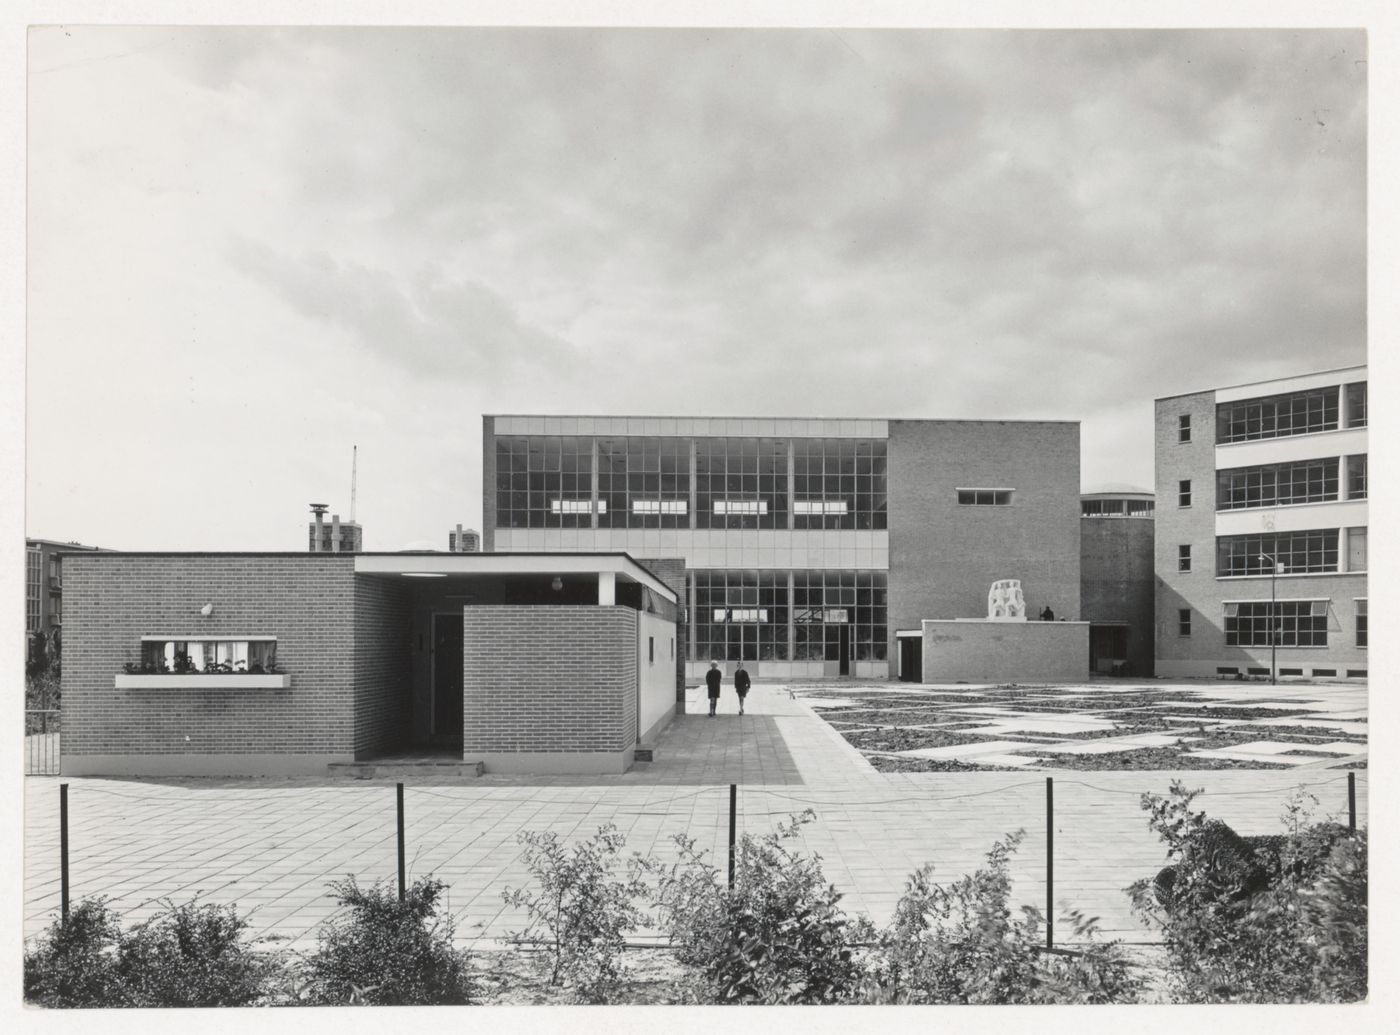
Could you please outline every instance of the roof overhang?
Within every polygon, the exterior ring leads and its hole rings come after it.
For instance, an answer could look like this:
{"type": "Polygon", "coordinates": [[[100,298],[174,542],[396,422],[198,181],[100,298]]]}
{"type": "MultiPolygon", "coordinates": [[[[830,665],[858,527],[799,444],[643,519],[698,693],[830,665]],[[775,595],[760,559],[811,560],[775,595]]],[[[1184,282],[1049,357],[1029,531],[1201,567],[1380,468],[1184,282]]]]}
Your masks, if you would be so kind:
{"type": "Polygon", "coordinates": [[[593,575],[611,573],[646,586],[674,603],[679,603],[676,594],[644,567],[625,553],[560,553],[540,554],[509,553],[359,554],[353,554],[356,574],[408,575],[413,573],[447,575],[593,575]]]}

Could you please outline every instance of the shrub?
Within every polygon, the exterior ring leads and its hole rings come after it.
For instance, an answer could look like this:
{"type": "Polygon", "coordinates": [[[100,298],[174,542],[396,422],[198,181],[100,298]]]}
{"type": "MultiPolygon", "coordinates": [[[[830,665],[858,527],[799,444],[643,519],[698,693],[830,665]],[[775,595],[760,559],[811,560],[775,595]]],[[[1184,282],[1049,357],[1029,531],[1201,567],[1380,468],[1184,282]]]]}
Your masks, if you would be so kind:
{"type": "Polygon", "coordinates": [[[33,950],[26,950],[23,961],[24,996],[26,1001],[43,1007],[99,1007],[116,1005],[119,999],[116,965],[116,945],[120,935],[119,925],[102,897],[80,901],[71,909],[68,916],[54,921],[38,939],[33,950]]]}
{"type": "Polygon", "coordinates": [[[117,954],[117,971],[122,1005],[137,1007],[212,1007],[256,1005],[267,1001],[272,979],[281,966],[277,960],[255,952],[241,938],[249,923],[233,906],[187,904],[169,907],[121,937],[117,954]]]}
{"type": "Polygon", "coordinates": [[[1090,1003],[1134,1002],[1142,983],[1133,976],[1117,942],[1096,943],[1097,921],[1071,911],[1064,917],[1078,939],[1089,942],[1069,955],[1043,952],[1042,917],[1034,907],[1023,907],[1021,919],[1014,919],[1009,906],[1010,885],[1009,862],[1024,836],[1016,831],[992,846],[984,866],[944,888],[932,882],[933,867],[927,864],[911,875],[888,928],[881,933],[876,959],[867,979],[866,997],[873,1002],[929,1004],[1090,1003]]]}
{"type": "Polygon", "coordinates": [[[683,834],[675,836],[682,860],[668,869],[652,863],[658,878],[656,898],[663,924],[677,948],[678,961],[696,971],[687,994],[704,1003],[834,1003],[853,999],[859,992],[860,969],[853,946],[863,929],[851,923],[837,907],[841,896],[824,877],[818,856],[804,857],[783,844],[816,816],[810,809],[763,838],[745,834],[737,845],[735,887],[731,890],[721,884],[718,872],[683,834]]]}
{"type": "Polygon", "coordinates": [[[615,996],[620,985],[619,965],[627,931],[635,929],[644,917],[631,901],[644,892],[639,861],[629,862],[625,876],[614,876],[614,861],[625,840],[612,824],[601,827],[596,835],[566,850],[554,832],[527,832],[520,835],[526,864],[536,883],[536,889],[506,889],[502,895],[509,904],[526,910],[529,920],[525,928],[511,937],[519,946],[543,939],[542,968],[552,986],[569,986],[582,1002],[606,1002],[615,996]]]}
{"type": "Polygon", "coordinates": [[[1365,831],[1353,834],[1335,823],[1309,824],[1307,812],[1296,799],[1287,806],[1284,835],[1246,839],[1191,807],[1198,793],[1174,781],[1168,796],[1143,795],[1143,807],[1150,812],[1149,825],[1167,845],[1173,862],[1168,890],[1153,895],[1146,880],[1130,886],[1134,907],[1145,923],[1160,925],[1169,961],[1171,990],[1176,998],[1190,1002],[1246,1002],[1351,1001],[1366,997],[1367,891],[1365,831]]]}
{"type": "Polygon", "coordinates": [[[304,982],[297,994],[303,1001],[320,1004],[409,1005],[459,1005],[471,1002],[473,990],[469,972],[469,955],[451,944],[455,926],[451,918],[438,912],[438,900],[447,885],[430,877],[418,879],[407,890],[403,901],[377,884],[365,890],[351,877],[329,884],[345,912],[329,918],[319,931],[317,950],[304,961],[304,982]]]}

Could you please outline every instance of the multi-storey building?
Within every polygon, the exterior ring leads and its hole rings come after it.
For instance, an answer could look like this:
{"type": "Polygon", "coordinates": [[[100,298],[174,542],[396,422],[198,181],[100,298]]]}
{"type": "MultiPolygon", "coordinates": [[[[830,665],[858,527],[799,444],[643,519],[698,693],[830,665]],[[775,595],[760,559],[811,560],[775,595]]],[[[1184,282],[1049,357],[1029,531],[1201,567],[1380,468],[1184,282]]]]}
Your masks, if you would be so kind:
{"type": "Polygon", "coordinates": [[[61,634],[62,618],[62,553],[99,549],[77,543],[69,543],[40,539],[26,539],[26,632],[29,637],[42,631],[51,644],[57,632],[61,634]]]}
{"type": "Polygon", "coordinates": [[[326,506],[322,504],[312,504],[314,520],[308,524],[308,552],[357,553],[363,551],[363,528],[355,521],[342,521],[337,513],[330,516],[330,522],[325,521],[326,506]]]}
{"type": "Polygon", "coordinates": [[[1355,367],[1158,399],[1156,405],[1155,452],[1158,509],[1156,514],[1157,674],[1169,676],[1264,676],[1322,678],[1364,678],[1367,673],[1367,368],[1355,367]]]}
{"type": "Polygon", "coordinates": [[[1080,608],[1079,426],[1077,422],[538,416],[485,416],[483,543],[488,552],[626,551],[669,581],[685,605],[682,633],[689,676],[695,677],[713,660],[744,663],[757,675],[778,678],[829,676],[890,677],[900,675],[899,634],[919,630],[923,619],[985,617],[990,583],[1003,578],[1020,578],[1030,614],[1050,605],[1058,616],[1077,618],[1080,608]]]}
{"type": "Polygon", "coordinates": [[[472,529],[464,529],[459,523],[454,530],[449,530],[449,552],[457,553],[466,552],[480,552],[480,534],[472,529]]]}

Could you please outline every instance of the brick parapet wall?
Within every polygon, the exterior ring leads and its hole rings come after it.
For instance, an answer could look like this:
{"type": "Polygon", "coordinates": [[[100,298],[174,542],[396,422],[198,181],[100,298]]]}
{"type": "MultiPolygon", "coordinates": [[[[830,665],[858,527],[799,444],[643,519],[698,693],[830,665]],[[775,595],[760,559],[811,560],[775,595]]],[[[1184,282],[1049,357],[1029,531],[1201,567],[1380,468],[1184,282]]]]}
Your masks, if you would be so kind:
{"type": "Polygon", "coordinates": [[[64,726],[62,751],[65,758],[89,755],[207,754],[335,754],[353,751],[353,713],[350,690],[354,675],[353,557],[312,556],[202,555],[175,556],[96,554],[65,558],[64,726]],[[142,635],[270,635],[278,637],[277,662],[292,677],[290,689],[189,688],[115,689],[114,679],[126,661],[140,661],[142,635]],[[213,614],[202,617],[199,609],[212,602],[213,614]]]}
{"type": "Polygon", "coordinates": [[[464,758],[485,753],[559,753],[618,752],[631,747],[637,739],[637,612],[622,606],[483,606],[464,607],[464,758]]]}

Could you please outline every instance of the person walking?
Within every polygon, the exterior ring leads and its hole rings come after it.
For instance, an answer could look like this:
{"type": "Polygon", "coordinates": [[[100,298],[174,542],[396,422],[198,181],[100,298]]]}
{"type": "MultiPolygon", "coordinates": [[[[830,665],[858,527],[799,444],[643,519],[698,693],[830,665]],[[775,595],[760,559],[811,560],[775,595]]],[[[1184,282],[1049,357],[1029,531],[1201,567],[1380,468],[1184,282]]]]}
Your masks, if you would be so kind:
{"type": "Polygon", "coordinates": [[[744,668],[742,662],[739,662],[734,673],[734,683],[739,702],[739,714],[743,716],[745,701],[751,685],[750,676],[744,668]]]}
{"type": "Polygon", "coordinates": [[[712,661],[710,669],[706,673],[707,692],[709,701],[709,717],[715,717],[717,704],[722,683],[722,675],[717,661],[712,661]]]}
{"type": "Polygon", "coordinates": [[[1047,604],[1039,616],[1041,621],[1055,621],[1054,611],[1047,604]]]}

